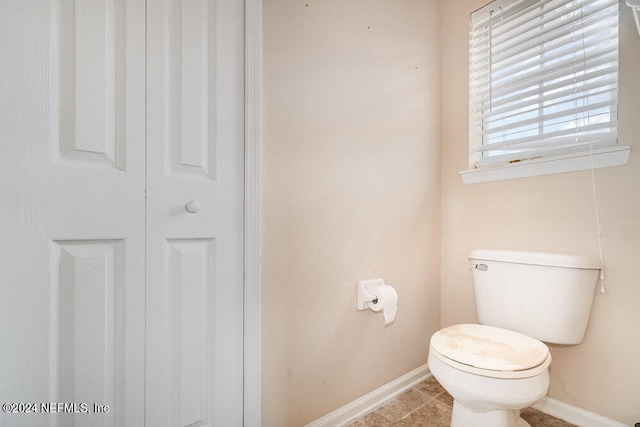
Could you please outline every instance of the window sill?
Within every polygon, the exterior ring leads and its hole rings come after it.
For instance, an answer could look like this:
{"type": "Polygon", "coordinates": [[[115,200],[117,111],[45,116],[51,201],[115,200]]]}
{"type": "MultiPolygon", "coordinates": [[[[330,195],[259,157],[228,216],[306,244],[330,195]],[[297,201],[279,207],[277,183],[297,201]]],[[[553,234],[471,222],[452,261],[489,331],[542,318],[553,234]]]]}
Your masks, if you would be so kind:
{"type": "Polygon", "coordinates": [[[626,165],[631,150],[630,146],[618,146],[586,152],[570,154],[554,157],[535,159],[504,165],[467,170],[459,172],[465,185],[470,184],[513,179],[585,170],[626,165]]]}

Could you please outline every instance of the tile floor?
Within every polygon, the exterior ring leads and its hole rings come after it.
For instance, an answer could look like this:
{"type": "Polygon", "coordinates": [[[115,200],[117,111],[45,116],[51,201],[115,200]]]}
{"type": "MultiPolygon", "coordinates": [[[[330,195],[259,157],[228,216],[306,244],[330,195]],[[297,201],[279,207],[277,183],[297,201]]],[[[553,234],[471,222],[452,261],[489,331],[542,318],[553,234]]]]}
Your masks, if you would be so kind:
{"type": "MultiPolygon", "coordinates": [[[[451,397],[434,378],[431,377],[374,411],[347,424],[348,427],[442,427],[449,426],[453,402],[451,397]]],[[[532,408],[528,408],[522,412],[522,417],[533,427],[569,427],[574,425],[543,413],[532,408]]]]}

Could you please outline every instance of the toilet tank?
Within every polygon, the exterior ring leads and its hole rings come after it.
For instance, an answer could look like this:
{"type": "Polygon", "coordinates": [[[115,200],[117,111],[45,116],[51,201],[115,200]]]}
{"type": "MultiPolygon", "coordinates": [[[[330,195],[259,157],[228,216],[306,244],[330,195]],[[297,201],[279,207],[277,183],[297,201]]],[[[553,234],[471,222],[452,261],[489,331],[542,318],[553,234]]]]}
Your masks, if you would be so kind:
{"type": "Polygon", "coordinates": [[[579,344],[583,339],[590,313],[600,268],[598,263],[581,256],[551,253],[498,250],[475,250],[469,253],[478,319],[481,324],[495,326],[519,332],[549,343],[564,344],[579,344]]]}

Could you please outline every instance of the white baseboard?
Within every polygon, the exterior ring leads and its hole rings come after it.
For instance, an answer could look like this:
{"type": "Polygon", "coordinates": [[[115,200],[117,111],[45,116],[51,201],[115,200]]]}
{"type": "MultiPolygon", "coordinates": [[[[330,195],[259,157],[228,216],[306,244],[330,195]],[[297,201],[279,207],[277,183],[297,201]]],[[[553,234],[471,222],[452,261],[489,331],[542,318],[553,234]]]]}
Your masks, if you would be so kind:
{"type": "Polygon", "coordinates": [[[532,407],[549,415],[556,417],[580,427],[628,427],[626,425],[599,415],[571,405],[562,402],[551,398],[546,397],[532,407]]]}
{"type": "Polygon", "coordinates": [[[390,400],[396,397],[431,376],[426,363],[414,370],[352,402],[312,422],[304,427],[332,427],[341,426],[378,408],[390,400]]]}
{"type": "MultiPolygon", "coordinates": [[[[431,376],[426,363],[414,370],[352,402],[312,422],[304,427],[332,427],[341,426],[355,419],[373,411],[412,387],[431,376]]],[[[628,427],[626,425],[599,415],[554,399],[546,397],[532,407],[551,416],[562,419],[579,427],[628,427]]]]}

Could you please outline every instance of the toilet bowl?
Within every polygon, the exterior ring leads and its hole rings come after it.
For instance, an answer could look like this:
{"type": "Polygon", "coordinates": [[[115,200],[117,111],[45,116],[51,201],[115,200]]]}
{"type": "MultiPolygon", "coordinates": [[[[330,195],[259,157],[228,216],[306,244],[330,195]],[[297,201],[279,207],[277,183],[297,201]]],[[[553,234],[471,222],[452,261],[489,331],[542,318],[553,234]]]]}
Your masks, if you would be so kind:
{"type": "Polygon", "coordinates": [[[581,256],[550,253],[501,250],[473,250],[469,257],[478,319],[480,324],[463,324],[451,326],[438,331],[431,337],[428,358],[429,369],[435,378],[454,399],[451,427],[525,427],[530,425],[520,417],[520,411],[534,404],[544,397],[549,387],[549,367],[551,360],[549,349],[543,342],[570,345],[579,344],[583,339],[589,317],[600,267],[598,263],[581,256]]]}
{"type": "Polygon", "coordinates": [[[547,347],[542,342],[518,333],[499,328],[484,325],[464,324],[443,329],[432,336],[429,350],[428,365],[432,374],[454,399],[451,426],[524,427],[530,425],[520,418],[520,410],[529,407],[542,399],[548,390],[549,382],[548,367],[552,359],[547,347]]]}

